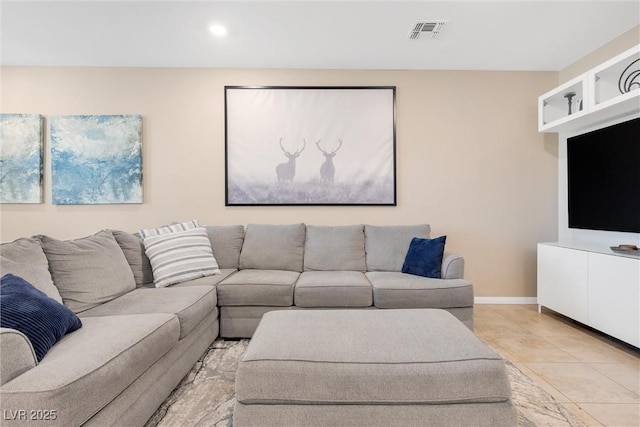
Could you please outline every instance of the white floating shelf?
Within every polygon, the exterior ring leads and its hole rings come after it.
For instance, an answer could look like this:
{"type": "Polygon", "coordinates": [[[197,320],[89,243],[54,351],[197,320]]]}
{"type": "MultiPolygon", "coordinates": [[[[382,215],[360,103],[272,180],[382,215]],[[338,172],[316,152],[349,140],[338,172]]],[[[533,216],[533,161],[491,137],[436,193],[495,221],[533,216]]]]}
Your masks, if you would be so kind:
{"type": "Polygon", "coordinates": [[[640,44],[606,62],[540,96],[538,100],[538,131],[543,132],[565,132],[578,131],[617,118],[630,115],[640,115],[640,79],[637,75],[640,68],[640,44]],[[620,78],[628,75],[632,77],[626,81],[635,81],[630,91],[622,94],[618,88],[620,78]],[[571,114],[569,114],[569,101],[572,101],[571,114]]]}

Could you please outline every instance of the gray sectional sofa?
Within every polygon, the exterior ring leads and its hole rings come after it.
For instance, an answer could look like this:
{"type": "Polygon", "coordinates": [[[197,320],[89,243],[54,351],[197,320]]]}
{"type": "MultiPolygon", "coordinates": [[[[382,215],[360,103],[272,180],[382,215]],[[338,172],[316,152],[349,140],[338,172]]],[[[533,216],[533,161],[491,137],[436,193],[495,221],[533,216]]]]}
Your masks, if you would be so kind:
{"type": "Polygon", "coordinates": [[[70,426],[83,425],[143,425],[217,336],[236,338],[251,337],[263,314],[271,310],[363,308],[443,308],[473,330],[473,291],[471,283],[463,279],[464,261],[459,255],[445,253],[442,264],[442,279],[433,279],[401,273],[402,265],[412,237],[429,238],[430,225],[396,226],[352,225],[334,226],[249,224],[245,226],[206,226],[207,233],[221,273],[184,282],[165,288],[154,288],[153,273],[140,236],[123,231],[107,230],[81,239],[62,241],[46,236],[19,239],[0,247],[2,274],[10,273],[22,277],[47,295],[73,310],[82,321],[82,328],[65,336],[53,346],[40,362],[36,361],[31,343],[22,333],[11,329],[0,329],[0,406],[7,426],[32,424],[70,426]],[[54,411],[54,419],[42,420],[42,411],[54,411]]]}
{"type": "Polygon", "coordinates": [[[64,242],[46,237],[21,239],[3,245],[0,249],[2,274],[10,273],[22,277],[47,295],[71,308],[82,320],[82,328],[66,335],[51,348],[41,361],[37,362],[32,345],[25,335],[15,330],[4,328],[0,330],[0,406],[4,415],[3,425],[52,425],[61,426],[96,425],[143,425],[202,355],[219,333],[219,323],[215,286],[196,286],[178,289],[169,288],[153,289],[143,287],[136,279],[123,251],[110,231],[103,231],[87,238],[64,242]]]}
{"type": "Polygon", "coordinates": [[[412,237],[430,238],[430,225],[391,226],[356,225],[340,226],[319,226],[299,224],[279,225],[249,224],[246,228],[237,272],[219,283],[217,289],[220,323],[222,337],[251,337],[263,314],[273,310],[312,308],[441,308],[450,312],[473,330],[473,289],[471,283],[463,279],[464,259],[458,255],[445,252],[442,265],[442,279],[432,279],[400,272],[412,237]]]}

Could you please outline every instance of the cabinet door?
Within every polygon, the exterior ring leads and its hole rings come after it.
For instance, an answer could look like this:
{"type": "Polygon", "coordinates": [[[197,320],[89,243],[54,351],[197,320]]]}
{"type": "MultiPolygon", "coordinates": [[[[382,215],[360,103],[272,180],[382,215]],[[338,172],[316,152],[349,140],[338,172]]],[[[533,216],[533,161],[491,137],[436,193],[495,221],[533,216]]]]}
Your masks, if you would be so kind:
{"type": "Polygon", "coordinates": [[[610,255],[594,253],[589,253],[589,325],[599,330],[640,348],[640,260],[610,255]]]}
{"type": "Polygon", "coordinates": [[[549,308],[573,319],[586,324],[588,320],[587,273],[588,253],[583,251],[563,248],[554,246],[538,244],[538,304],[549,308]]]}

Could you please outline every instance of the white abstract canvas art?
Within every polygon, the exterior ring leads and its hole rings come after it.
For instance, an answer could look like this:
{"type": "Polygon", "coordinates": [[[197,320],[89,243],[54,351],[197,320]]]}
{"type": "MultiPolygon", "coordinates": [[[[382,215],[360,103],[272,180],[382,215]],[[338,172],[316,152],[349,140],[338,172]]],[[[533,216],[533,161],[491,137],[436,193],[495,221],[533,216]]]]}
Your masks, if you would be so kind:
{"type": "Polygon", "coordinates": [[[227,205],[395,205],[395,87],[249,87],[227,86],[225,90],[227,205]]]}
{"type": "Polygon", "coordinates": [[[43,146],[42,127],[43,119],[41,115],[29,114],[0,114],[0,203],[29,203],[36,204],[42,202],[42,158],[43,146]]]}
{"type": "Polygon", "coordinates": [[[56,116],[51,118],[52,199],[54,204],[65,205],[88,204],[111,204],[142,203],[142,118],[138,115],[82,115],[80,116],[56,116]]]}

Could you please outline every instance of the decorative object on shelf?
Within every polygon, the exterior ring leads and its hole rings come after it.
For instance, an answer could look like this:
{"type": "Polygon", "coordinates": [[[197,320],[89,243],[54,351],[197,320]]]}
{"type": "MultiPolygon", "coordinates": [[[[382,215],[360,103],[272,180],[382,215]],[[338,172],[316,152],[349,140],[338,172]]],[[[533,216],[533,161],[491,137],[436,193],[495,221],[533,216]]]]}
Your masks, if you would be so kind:
{"type": "Polygon", "coordinates": [[[564,95],[564,96],[568,101],[568,115],[571,115],[572,113],[572,101],[576,94],[575,92],[569,92],[564,95]]]}
{"type": "Polygon", "coordinates": [[[629,254],[640,255],[640,250],[636,245],[632,245],[624,244],[626,245],[612,246],[609,248],[614,252],[624,254],[629,254]]]}
{"type": "Polygon", "coordinates": [[[638,250],[638,248],[636,245],[630,244],[623,244],[618,246],[618,248],[621,250],[638,250]]]}
{"type": "Polygon", "coordinates": [[[635,88],[640,88],[640,58],[633,61],[624,69],[619,78],[618,83],[618,88],[621,94],[624,94],[629,92],[635,88]]]}
{"type": "Polygon", "coordinates": [[[42,203],[43,155],[43,116],[34,114],[0,114],[0,164],[2,171],[0,175],[0,203],[14,203],[35,204],[42,203]]]}
{"type": "Polygon", "coordinates": [[[52,195],[53,203],[58,205],[142,203],[142,157],[141,146],[142,118],[138,115],[81,115],[77,116],[55,116],[51,118],[51,145],[52,195]]]}
{"type": "Polygon", "coordinates": [[[225,86],[226,206],[265,205],[396,205],[395,130],[395,87],[288,87],[225,86]]]}

